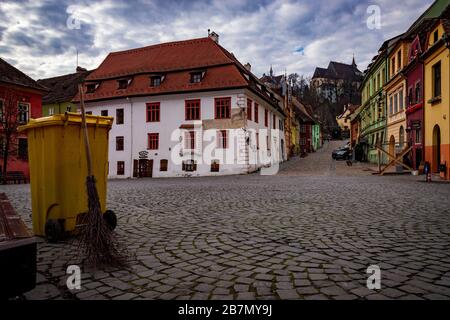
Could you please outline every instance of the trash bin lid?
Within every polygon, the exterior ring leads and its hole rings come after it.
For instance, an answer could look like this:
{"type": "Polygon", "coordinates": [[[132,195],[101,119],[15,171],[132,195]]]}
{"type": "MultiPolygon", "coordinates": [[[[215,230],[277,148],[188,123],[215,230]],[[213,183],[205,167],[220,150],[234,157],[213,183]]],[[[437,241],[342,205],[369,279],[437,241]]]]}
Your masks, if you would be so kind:
{"type": "MultiPolygon", "coordinates": [[[[65,114],[58,114],[51,116],[32,119],[25,125],[18,127],[19,132],[25,131],[36,128],[48,126],[52,126],[72,124],[77,124],[81,126],[82,120],[81,113],[66,112],[65,114]]],[[[104,116],[86,115],[86,121],[88,126],[106,127],[109,129],[111,128],[113,121],[113,117],[104,116]]]]}

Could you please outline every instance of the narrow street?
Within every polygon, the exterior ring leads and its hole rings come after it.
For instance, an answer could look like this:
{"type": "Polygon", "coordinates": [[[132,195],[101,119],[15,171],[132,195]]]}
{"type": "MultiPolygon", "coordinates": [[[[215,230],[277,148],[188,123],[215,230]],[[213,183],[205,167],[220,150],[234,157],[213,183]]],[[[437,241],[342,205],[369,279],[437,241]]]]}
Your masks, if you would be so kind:
{"type": "MultiPolygon", "coordinates": [[[[131,266],[129,270],[110,270],[83,274],[82,291],[68,291],[65,286],[67,265],[80,263],[75,242],[71,240],[55,244],[40,241],[38,258],[39,286],[25,296],[29,299],[319,299],[450,299],[450,210],[448,204],[449,184],[425,184],[422,177],[402,176],[373,177],[364,165],[347,166],[345,162],[331,160],[331,151],[345,142],[327,142],[323,149],[304,158],[298,158],[285,163],[277,176],[250,175],[202,178],[121,180],[109,181],[108,206],[119,215],[118,237],[130,255],[131,266]],[[381,267],[381,290],[369,290],[366,286],[368,275],[366,270],[371,264],[381,267]]],[[[6,192],[15,207],[29,223],[31,211],[29,185],[0,186],[0,192],[6,192]]]]}

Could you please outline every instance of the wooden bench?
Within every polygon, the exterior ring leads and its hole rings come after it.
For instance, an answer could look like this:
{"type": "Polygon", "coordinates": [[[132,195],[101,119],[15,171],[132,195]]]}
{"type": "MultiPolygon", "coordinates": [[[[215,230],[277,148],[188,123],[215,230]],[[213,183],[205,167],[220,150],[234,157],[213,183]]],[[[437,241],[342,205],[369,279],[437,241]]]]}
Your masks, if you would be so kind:
{"type": "Polygon", "coordinates": [[[0,193],[0,288],[0,300],[8,299],[20,295],[32,289],[36,286],[37,260],[37,242],[11,204],[5,193],[0,193]]]}

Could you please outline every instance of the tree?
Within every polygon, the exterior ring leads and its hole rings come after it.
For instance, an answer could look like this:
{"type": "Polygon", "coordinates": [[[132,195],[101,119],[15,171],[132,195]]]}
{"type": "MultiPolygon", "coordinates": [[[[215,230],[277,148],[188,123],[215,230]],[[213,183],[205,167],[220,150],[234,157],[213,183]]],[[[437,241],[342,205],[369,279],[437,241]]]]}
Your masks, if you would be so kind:
{"type": "Polygon", "coordinates": [[[19,96],[12,90],[7,88],[0,92],[0,150],[3,161],[2,168],[2,183],[6,184],[6,177],[8,161],[12,154],[17,153],[17,145],[15,142],[17,135],[17,128],[22,124],[26,123],[28,119],[28,106],[19,104],[19,96]]]}

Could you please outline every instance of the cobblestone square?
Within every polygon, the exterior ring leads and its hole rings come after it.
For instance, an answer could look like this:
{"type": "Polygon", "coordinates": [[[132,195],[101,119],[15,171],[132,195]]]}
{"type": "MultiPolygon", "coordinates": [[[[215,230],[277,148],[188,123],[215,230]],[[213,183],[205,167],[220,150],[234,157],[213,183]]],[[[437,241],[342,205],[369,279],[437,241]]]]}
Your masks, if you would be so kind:
{"type": "MultiPolygon", "coordinates": [[[[450,299],[450,184],[442,183],[425,184],[423,177],[403,176],[373,176],[367,167],[356,165],[347,168],[345,162],[331,161],[330,151],[341,143],[331,142],[320,151],[302,159],[294,159],[284,164],[277,176],[246,175],[224,177],[109,181],[108,189],[108,207],[116,212],[119,218],[118,237],[131,255],[130,270],[108,270],[83,273],[82,290],[69,291],[66,286],[66,267],[79,262],[75,241],[69,240],[52,245],[41,240],[38,246],[38,287],[24,296],[29,299],[313,299],[450,299]],[[366,268],[377,264],[381,269],[381,290],[368,290],[366,268]]],[[[30,223],[31,209],[29,185],[0,186],[0,192],[6,192],[16,210],[30,223]]]]}

